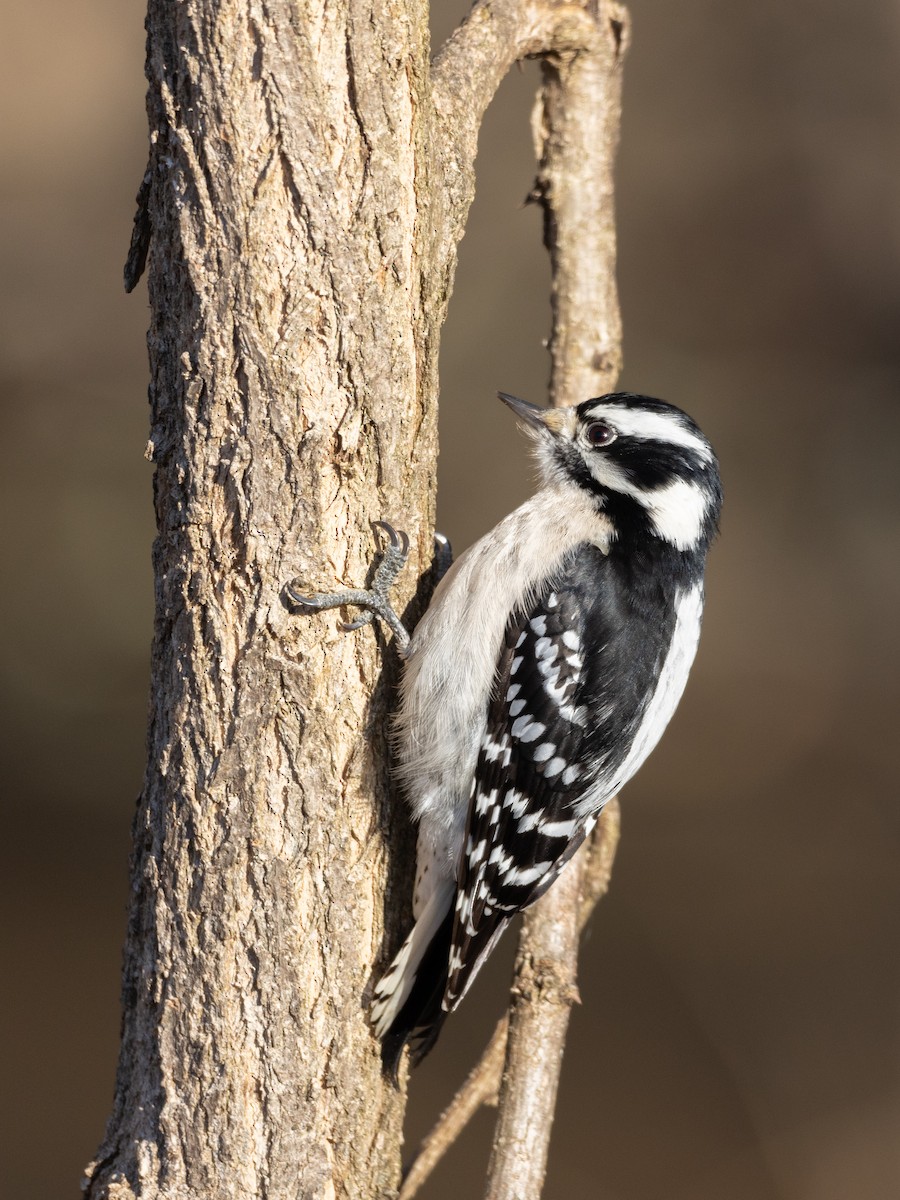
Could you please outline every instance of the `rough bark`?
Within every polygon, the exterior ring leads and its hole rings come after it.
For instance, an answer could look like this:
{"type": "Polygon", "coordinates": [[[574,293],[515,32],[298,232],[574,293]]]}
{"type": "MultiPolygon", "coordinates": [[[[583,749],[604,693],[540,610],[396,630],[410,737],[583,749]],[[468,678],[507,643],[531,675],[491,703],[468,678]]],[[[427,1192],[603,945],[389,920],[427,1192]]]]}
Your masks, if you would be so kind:
{"type": "Polygon", "coordinates": [[[478,6],[430,73],[425,0],[272,0],[240,7],[227,0],[150,0],[147,24],[151,156],[126,279],[134,286],[149,242],[151,440],[158,533],[154,551],[156,608],[147,775],[135,820],[130,921],[124,963],[122,1045],[112,1117],[85,1184],[89,1197],[378,1197],[398,1185],[403,1095],[385,1082],[365,1012],[369,988],[407,921],[411,839],[403,806],[390,799],[384,724],[393,677],[371,632],[343,638],[334,619],[297,620],[283,604],[282,584],[297,574],[319,588],[363,578],[374,547],[368,520],[385,516],[411,533],[414,553],[402,586],[413,617],[427,590],[434,502],[438,341],[473,185],[475,143],[481,115],[505,70],[521,55],[581,45],[586,24],[581,9],[499,1],[478,6]]]}
{"type": "Polygon", "coordinates": [[[368,517],[386,515],[411,532],[416,551],[404,584],[408,600],[429,557],[435,453],[436,323],[448,269],[434,270],[434,236],[422,237],[415,195],[429,186],[425,134],[428,41],[423,4],[234,5],[203,0],[174,5],[152,0],[148,18],[149,113],[154,147],[150,182],[151,436],[158,532],[154,553],[157,593],[148,773],[135,824],[134,896],[125,962],[123,1040],[114,1115],[90,1177],[90,1196],[315,1196],[388,1194],[395,1183],[403,1099],[384,1081],[363,1005],[373,970],[399,932],[383,914],[400,914],[408,837],[399,807],[387,805],[383,675],[374,638],[340,636],[334,620],[291,620],[280,597],[282,583],[297,572],[323,583],[364,577],[374,547],[368,517]],[[385,905],[390,845],[398,867],[385,905]]]}

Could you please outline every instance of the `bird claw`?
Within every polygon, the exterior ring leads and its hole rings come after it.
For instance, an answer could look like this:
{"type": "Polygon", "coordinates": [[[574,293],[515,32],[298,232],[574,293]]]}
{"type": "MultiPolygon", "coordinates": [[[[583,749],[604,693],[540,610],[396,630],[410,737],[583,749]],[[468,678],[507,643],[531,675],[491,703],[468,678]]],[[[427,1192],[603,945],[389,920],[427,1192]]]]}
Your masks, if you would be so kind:
{"type": "Polygon", "coordinates": [[[397,531],[389,522],[382,520],[376,520],[371,522],[373,528],[382,529],[387,533],[389,540],[389,547],[394,550],[398,550],[404,561],[408,555],[410,545],[408,535],[403,530],[397,531]]]}
{"type": "Polygon", "coordinates": [[[449,569],[453,562],[453,553],[450,541],[444,534],[437,531],[434,535],[434,551],[433,568],[435,585],[439,582],[449,569]]]}
{"type": "Polygon", "coordinates": [[[316,596],[309,597],[301,594],[295,590],[295,586],[300,582],[296,579],[285,585],[285,593],[290,601],[296,605],[309,608],[315,612],[318,600],[316,596]]]}
{"type": "Polygon", "coordinates": [[[346,589],[339,592],[307,595],[297,590],[301,582],[295,579],[285,587],[285,594],[290,601],[311,612],[320,612],[339,607],[354,606],[366,609],[361,616],[350,622],[339,622],[339,628],[344,632],[352,632],[372,623],[376,615],[389,626],[394,634],[401,652],[405,652],[409,642],[409,635],[390,603],[389,593],[407,560],[410,545],[408,535],[403,531],[397,531],[386,520],[372,521],[373,528],[382,530],[387,536],[387,544],[382,553],[381,561],[376,569],[371,589],[346,589]]]}
{"type": "Polygon", "coordinates": [[[359,618],[351,622],[338,622],[338,628],[343,632],[353,632],[373,622],[375,613],[369,611],[359,618]]]}

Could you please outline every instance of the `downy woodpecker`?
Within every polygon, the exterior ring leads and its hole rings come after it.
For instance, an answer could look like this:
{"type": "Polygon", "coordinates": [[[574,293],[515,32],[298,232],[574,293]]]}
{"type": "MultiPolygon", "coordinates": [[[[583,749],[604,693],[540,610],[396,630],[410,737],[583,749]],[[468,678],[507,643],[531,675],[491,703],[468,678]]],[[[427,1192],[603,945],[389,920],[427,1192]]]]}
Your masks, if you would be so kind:
{"type": "Polygon", "coordinates": [[[358,604],[365,615],[343,628],[358,628],[378,615],[392,627],[405,662],[395,729],[397,771],[419,826],[413,929],[376,987],[371,1019],[383,1043],[384,1062],[395,1076],[404,1044],[411,1042],[415,1062],[430,1049],[447,1014],[456,1008],[511,918],[545,893],[593,827],[604,805],[635,773],[659,741],[682,695],[699,639],[706,554],[716,531],[722,498],[717,461],[709,442],[689,416],[668,403],[631,393],[613,393],[568,408],[544,409],[500,392],[534,441],[541,489],[462,555],[444,575],[411,639],[390,606],[387,593],[405,560],[409,541],[381,521],[390,541],[371,590],[302,597],[291,584],[288,595],[308,611],[358,604]]]}

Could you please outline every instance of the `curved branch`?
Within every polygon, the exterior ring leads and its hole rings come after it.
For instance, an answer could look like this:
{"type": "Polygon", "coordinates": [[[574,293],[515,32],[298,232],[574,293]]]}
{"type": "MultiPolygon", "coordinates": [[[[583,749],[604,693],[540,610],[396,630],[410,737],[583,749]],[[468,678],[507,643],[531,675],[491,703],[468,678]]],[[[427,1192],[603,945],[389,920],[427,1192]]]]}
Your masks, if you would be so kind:
{"type": "Polygon", "coordinates": [[[594,18],[584,6],[572,3],[552,3],[545,0],[479,0],[464,21],[452,34],[433,60],[432,81],[435,104],[447,122],[461,131],[466,125],[477,131],[486,108],[510,67],[518,60],[543,54],[570,54],[595,48],[599,33],[594,18]]]}
{"type": "Polygon", "coordinates": [[[439,188],[443,186],[451,243],[445,246],[445,253],[452,254],[463,233],[466,217],[474,192],[474,174],[478,135],[485,111],[512,64],[525,58],[541,56],[570,56],[595,50],[602,33],[588,8],[575,3],[553,3],[548,0],[478,0],[464,22],[455,30],[433,60],[431,73],[434,134],[432,141],[441,167],[439,188]]]}

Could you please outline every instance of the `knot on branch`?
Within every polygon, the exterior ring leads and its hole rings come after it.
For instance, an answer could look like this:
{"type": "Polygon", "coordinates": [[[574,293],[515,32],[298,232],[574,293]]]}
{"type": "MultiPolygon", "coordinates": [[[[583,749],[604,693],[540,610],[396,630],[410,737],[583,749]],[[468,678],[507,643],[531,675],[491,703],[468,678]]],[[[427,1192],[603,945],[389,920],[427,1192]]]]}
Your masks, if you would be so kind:
{"type": "Polygon", "coordinates": [[[535,14],[533,37],[541,44],[533,46],[523,57],[557,57],[570,59],[582,54],[609,53],[609,43],[611,39],[614,61],[619,62],[626,53],[630,38],[630,27],[627,8],[614,1],[596,7],[573,3],[553,3],[546,0],[540,0],[532,7],[535,14]]]}
{"type": "Polygon", "coordinates": [[[616,59],[621,60],[626,53],[630,44],[631,28],[627,8],[622,4],[612,1],[606,7],[606,16],[616,49],[616,59]]]}
{"type": "Polygon", "coordinates": [[[527,52],[527,57],[541,57],[549,55],[570,57],[581,53],[597,51],[602,37],[602,28],[593,14],[585,7],[575,4],[554,4],[545,2],[536,4],[535,39],[538,43],[527,52]]]}
{"type": "Polygon", "coordinates": [[[534,958],[529,956],[519,964],[516,983],[512,989],[513,1003],[538,1004],[569,1008],[581,1002],[579,990],[572,977],[561,970],[561,964],[558,960],[546,958],[534,958]]]}

